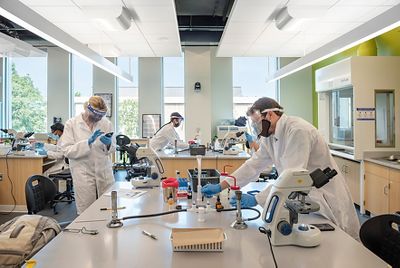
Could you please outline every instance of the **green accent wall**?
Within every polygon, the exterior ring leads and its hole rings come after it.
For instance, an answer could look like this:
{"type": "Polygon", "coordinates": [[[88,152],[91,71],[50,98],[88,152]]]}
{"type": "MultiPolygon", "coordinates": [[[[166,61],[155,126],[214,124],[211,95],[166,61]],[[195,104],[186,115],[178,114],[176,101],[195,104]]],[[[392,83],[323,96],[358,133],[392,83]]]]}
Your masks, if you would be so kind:
{"type": "MultiPolygon", "coordinates": [[[[341,60],[353,56],[367,56],[362,52],[366,51],[358,48],[360,47],[364,48],[369,45],[368,42],[371,42],[371,40],[366,41],[366,42],[337,54],[313,65],[312,68],[312,83],[313,95],[312,93],[313,101],[313,122],[314,126],[318,127],[318,97],[315,88],[315,71],[318,69],[326,66],[341,60]]],[[[400,56],[400,26],[390,31],[374,38],[376,45],[376,56],[400,56]]]]}

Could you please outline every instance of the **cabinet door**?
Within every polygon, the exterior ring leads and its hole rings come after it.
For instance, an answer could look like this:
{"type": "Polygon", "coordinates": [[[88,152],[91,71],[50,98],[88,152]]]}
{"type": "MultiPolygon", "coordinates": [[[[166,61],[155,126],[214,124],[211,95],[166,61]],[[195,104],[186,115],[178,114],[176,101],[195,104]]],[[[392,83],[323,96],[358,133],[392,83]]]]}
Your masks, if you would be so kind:
{"type": "Polygon", "coordinates": [[[390,169],[390,174],[389,181],[390,185],[389,198],[389,213],[393,213],[399,211],[400,211],[400,170],[398,170],[390,169]]]}
{"type": "Polygon", "coordinates": [[[374,214],[384,214],[388,212],[389,208],[389,190],[388,179],[380,177],[370,173],[365,173],[365,208],[369,211],[374,214]]]}
{"type": "Polygon", "coordinates": [[[360,200],[360,164],[356,162],[352,161],[347,161],[345,165],[346,176],[345,177],[346,180],[354,203],[359,204],[360,200]]]}
{"type": "Polygon", "coordinates": [[[345,169],[345,160],[343,158],[337,157],[333,156],[335,157],[333,157],[335,161],[339,168],[340,169],[336,172],[341,172],[341,173],[344,177],[346,176],[345,169]]]}

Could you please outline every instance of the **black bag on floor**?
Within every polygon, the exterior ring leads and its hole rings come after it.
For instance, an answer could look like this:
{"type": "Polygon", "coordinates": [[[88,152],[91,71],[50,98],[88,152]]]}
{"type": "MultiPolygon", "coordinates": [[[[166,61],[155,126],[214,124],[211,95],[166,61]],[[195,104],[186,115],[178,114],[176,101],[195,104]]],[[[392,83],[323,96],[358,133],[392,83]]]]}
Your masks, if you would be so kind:
{"type": "Polygon", "coordinates": [[[59,224],[54,219],[38,215],[25,215],[14,218],[0,226],[0,268],[20,267],[25,261],[31,257],[45,245],[61,231],[59,224]]]}

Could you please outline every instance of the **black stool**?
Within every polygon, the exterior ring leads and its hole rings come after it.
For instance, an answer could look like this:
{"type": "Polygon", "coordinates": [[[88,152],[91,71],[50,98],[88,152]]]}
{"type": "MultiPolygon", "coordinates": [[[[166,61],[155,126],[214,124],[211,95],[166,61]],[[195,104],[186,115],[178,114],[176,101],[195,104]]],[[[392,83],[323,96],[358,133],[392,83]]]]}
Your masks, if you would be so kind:
{"type": "Polygon", "coordinates": [[[69,169],[66,169],[58,173],[50,174],[49,173],[49,178],[53,179],[64,180],[66,181],[66,191],[57,194],[54,199],[58,201],[59,202],[68,202],[69,204],[73,201],[75,201],[73,189],[73,186],[72,177],[69,169]]]}

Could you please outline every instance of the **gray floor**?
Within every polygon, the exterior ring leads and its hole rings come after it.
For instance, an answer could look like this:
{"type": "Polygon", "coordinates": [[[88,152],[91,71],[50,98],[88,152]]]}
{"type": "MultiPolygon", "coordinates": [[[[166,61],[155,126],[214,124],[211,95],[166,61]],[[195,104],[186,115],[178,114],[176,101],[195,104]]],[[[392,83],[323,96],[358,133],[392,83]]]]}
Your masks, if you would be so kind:
{"type": "MultiPolygon", "coordinates": [[[[54,214],[52,209],[47,209],[42,211],[38,214],[51,217],[55,219],[60,223],[71,222],[77,217],[76,210],[75,201],[70,204],[66,203],[61,203],[57,204],[57,208],[58,214],[54,214]]],[[[6,215],[0,213],[0,225],[15,217],[25,213],[13,213],[6,215]]],[[[117,171],[114,176],[116,181],[125,181],[126,171],[117,171]]],[[[361,224],[365,222],[370,217],[359,213],[359,209],[357,209],[358,216],[361,224]]]]}

